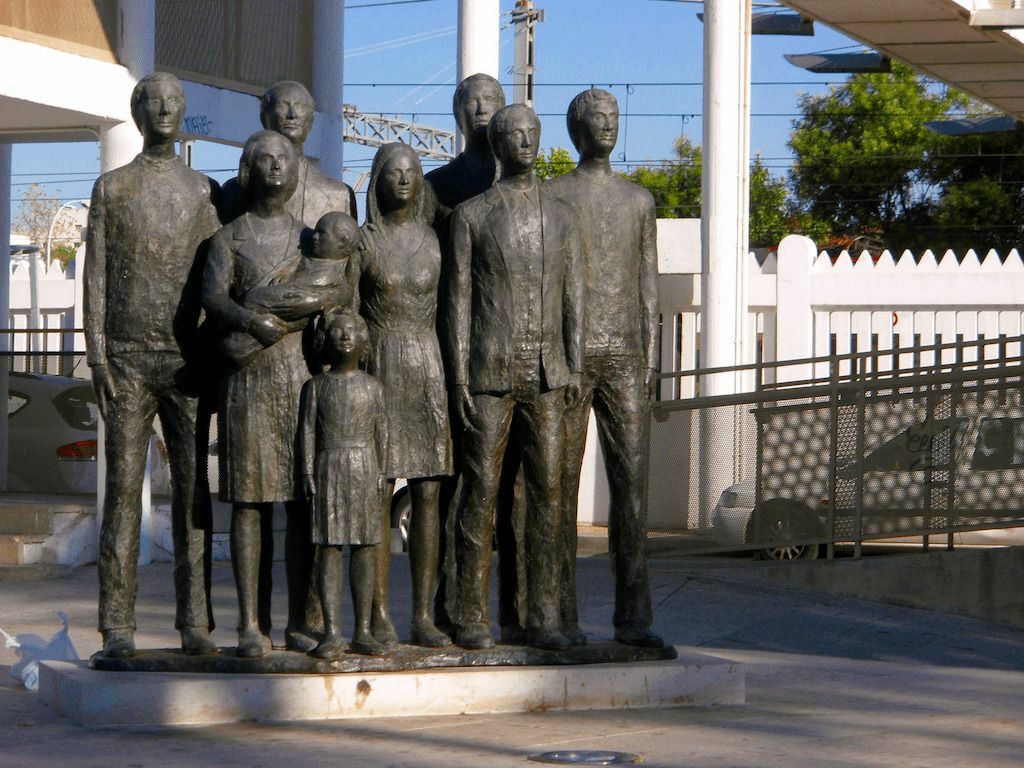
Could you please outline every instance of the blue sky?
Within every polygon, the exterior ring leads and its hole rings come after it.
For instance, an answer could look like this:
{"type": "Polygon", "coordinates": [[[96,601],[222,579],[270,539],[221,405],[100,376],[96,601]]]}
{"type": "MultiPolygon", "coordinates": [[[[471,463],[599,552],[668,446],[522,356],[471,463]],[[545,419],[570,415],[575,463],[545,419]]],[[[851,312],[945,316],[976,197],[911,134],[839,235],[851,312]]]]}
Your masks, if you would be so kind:
{"type": "MultiPolygon", "coordinates": [[[[653,0],[534,0],[547,16],[537,29],[537,110],[543,122],[542,147],[571,147],[564,125],[564,110],[573,95],[592,84],[609,88],[618,98],[623,116],[614,159],[625,165],[654,163],[671,157],[673,140],[682,133],[699,145],[701,138],[702,23],[697,19],[700,3],[653,0]]],[[[412,113],[420,123],[452,130],[451,99],[455,76],[457,0],[431,0],[401,6],[349,8],[346,14],[345,100],[365,112],[412,113]]],[[[821,93],[836,78],[811,74],[786,63],[782,54],[820,51],[853,44],[850,40],[819,24],[814,37],[754,37],[752,48],[752,94],[751,153],[760,153],[775,174],[785,174],[790,155],[786,143],[801,92],[821,93]]],[[[13,152],[12,208],[17,208],[21,190],[32,181],[44,183],[49,194],[66,199],[87,198],[99,167],[99,149],[96,143],[17,145],[13,152]]],[[[235,174],[239,149],[198,142],[195,151],[195,166],[221,181],[235,174]]],[[[373,149],[345,144],[346,181],[352,185],[369,166],[373,149]]],[[[501,32],[501,82],[511,83],[512,27],[501,32]]],[[[503,14],[511,10],[515,0],[500,0],[503,14]]],[[[349,0],[349,7],[375,0],[349,0]]]]}

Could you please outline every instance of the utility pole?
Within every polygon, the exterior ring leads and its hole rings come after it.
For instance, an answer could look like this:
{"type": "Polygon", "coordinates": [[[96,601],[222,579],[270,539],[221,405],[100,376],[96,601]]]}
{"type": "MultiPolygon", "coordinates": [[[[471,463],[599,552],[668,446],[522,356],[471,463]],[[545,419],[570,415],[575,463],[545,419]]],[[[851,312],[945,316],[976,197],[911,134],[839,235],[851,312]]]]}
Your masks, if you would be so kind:
{"type": "Polygon", "coordinates": [[[532,0],[518,0],[512,14],[512,19],[515,26],[513,81],[513,102],[533,107],[534,103],[535,59],[535,28],[537,23],[544,21],[544,10],[534,8],[532,0]]]}

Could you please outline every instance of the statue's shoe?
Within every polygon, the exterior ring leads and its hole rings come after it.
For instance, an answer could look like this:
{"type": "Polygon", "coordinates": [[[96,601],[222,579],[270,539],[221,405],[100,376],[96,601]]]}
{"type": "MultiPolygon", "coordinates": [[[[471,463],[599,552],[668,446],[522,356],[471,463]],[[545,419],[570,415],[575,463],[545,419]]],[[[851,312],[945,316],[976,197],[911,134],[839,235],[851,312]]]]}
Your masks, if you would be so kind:
{"type": "Polygon", "coordinates": [[[373,636],[377,642],[381,643],[388,649],[395,649],[399,644],[399,637],[389,617],[377,615],[372,621],[371,630],[373,636]]]}
{"type": "Polygon", "coordinates": [[[327,637],[321,642],[311,651],[311,655],[318,658],[329,660],[335,659],[341,656],[345,651],[347,646],[343,638],[338,636],[327,637]]]}
{"type": "Polygon", "coordinates": [[[488,626],[483,623],[471,623],[459,628],[457,633],[456,644],[465,649],[474,650],[490,649],[495,647],[495,641],[488,626]]]}
{"type": "Polygon", "coordinates": [[[577,626],[573,626],[568,628],[563,629],[563,633],[574,647],[579,647],[586,646],[588,641],[585,633],[577,626]]]}
{"type": "Polygon", "coordinates": [[[219,652],[217,645],[213,642],[207,629],[202,627],[183,627],[180,632],[182,650],[188,655],[213,655],[219,652]]]}
{"type": "Polygon", "coordinates": [[[107,657],[113,659],[119,659],[128,658],[134,656],[136,651],[134,641],[134,631],[130,629],[113,629],[102,632],[103,640],[103,645],[102,654],[107,657]]]}
{"type": "Polygon", "coordinates": [[[423,622],[413,622],[410,629],[410,644],[428,648],[441,648],[450,646],[452,642],[450,637],[445,633],[440,630],[429,621],[423,622]]]}
{"type": "Polygon", "coordinates": [[[353,638],[350,644],[350,648],[353,652],[364,655],[377,656],[383,656],[387,654],[390,649],[388,645],[378,640],[372,633],[360,634],[357,633],[353,638]]]}
{"type": "Polygon", "coordinates": [[[239,632],[239,637],[236,652],[237,656],[243,658],[261,658],[264,654],[263,637],[258,630],[243,630],[239,632]]]}
{"type": "Polygon", "coordinates": [[[569,639],[559,631],[551,629],[535,629],[528,632],[528,645],[541,649],[561,651],[569,649],[572,645],[569,639]]]}
{"type": "Polygon", "coordinates": [[[616,641],[624,644],[641,647],[656,648],[664,647],[664,642],[661,637],[653,633],[648,627],[639,625],[629,625],[616,628],[614,635],[616,641]]]}
{"type": "Polygon", "coordinates": [[[521,625],[517,623],[511,624],[503,624],[500,629],[500,636],[502,644],[517,645],[525,645],[528,641],[527,632],[521,625]]]}
{"type": "Polygon", "coordinates": [[[287,650],[303,653],[308,653],[319,647],[316,639],[303,631],[292,629],[286,629],[285,634],[285,646],[287,650]]]}

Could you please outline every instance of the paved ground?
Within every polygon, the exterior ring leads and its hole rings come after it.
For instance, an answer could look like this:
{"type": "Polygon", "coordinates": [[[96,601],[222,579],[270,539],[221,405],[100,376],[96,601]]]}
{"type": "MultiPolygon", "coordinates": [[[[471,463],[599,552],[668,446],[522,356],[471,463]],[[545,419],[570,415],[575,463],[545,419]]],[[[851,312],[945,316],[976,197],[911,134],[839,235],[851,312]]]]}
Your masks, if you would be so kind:
{"type": "MultiPolygon", "coordinates": [[[[652,560],[652,588],[659,631],[673,642],[746,664],[748,704],[738,707],[420,718],[288,725],[242,724],[206,728],[121,731],[82,730],[56,717],[32,694],[20,689],[9,675],[13,652],[0,649],[0,696],[0,764],[6,768],[26,766],[158,766],[168,768],[203,765],[285,768],[304,766],[414,767],[418,768],[528,766],[528,755],[551,750],[594,749],[639,753],[648,766],[682,767],[851,766],[1006,767],[1024,764],[1024,632],[984,622],[757,583],[756,569],[802,566],[750,563],[732,558],[652,560]]],[[[94,568],[80,568],[49,579],[0,580],[0,628],[49,635],[56,627],[55,610],[69,612],[74,642],[83,657],[96,650],[94,568]]],[[[157,646],[173,644],[171,570],[167,564],[141,569],[139,644],[157,646]]],[[[584,629],[594,637],[610,636],[611,584],[605,557],[581,558],[579,572],[584,629]]],[[[215,606],[222,625],[215,638],[224,645],[233,644],[234,596],[229,566],[216,566],[215,606]]],[[[394,558],[394,613],[401,628],[408,619],[408,560],[394,558]]]]}

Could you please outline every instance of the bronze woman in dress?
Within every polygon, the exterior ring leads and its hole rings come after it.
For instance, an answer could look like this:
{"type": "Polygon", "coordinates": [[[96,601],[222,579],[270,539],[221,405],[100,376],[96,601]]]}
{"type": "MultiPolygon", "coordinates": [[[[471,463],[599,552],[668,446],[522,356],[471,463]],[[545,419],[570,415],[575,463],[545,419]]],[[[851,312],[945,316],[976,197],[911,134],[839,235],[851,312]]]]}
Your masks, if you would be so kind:
{"type": "MultiPolygon", "coordinates": [[[[231,549],[240,609],[238,655],[246,657],[259,657],[269,645],[270,580],[269,570],[272,559],[272,503],[284,502],[289,520],[289,534],[309,537],[309,513],[300,491],[295,452],[301,388],[310,375],[303,354],[302,337],[309,318],[323,309],[323,298],[314,290],[295,285],[291,306],[276,306],[273,312],[246,307],[243,300],[248,289],[289,281],[302,264],[303,225],[284,209],[297,184],[298,159],[293,145],[282,135],[264,130],[249,137],[242,154],[238,179],[249,200],[248,211],[218,231],[212,239],[203,281],[203,303],[210,315],[230,331],[242,330],[258,340],[263,348],[240,367],[227,371],[221,394],[219,414],[220,431],[221,497],[232,504],[231,549]]],[[[288,636],[293,635],[304,617],[290,594],[288,636]]],[[[310,564],[305,563],[306,577],[294,581],[304,595],[310,564]]]]}
{"type": "MultiPolygon", "coordinates": [[[[368,370],[383,383],[386,398],[389,444],[384,470],[392,485],[396,477],[407,479],[412,505],[409,547],[413,586],[413,608],[410,643],[437,648],[450,644],[448,636],[436,628],[432,614],[440,536],[438,510],[441,477],[452,472],[451,444],[446,389],[436,327],[441,258],[437,237],[425,218],[427,190],[418,156],[406,144],[394,143],[383,146],[374,157],[367,197],[367,219],[363,229],[362,265],[360,283],[361,311],[371,331],[368,370]]],[[[375,633],[381,641],[397,641],[386,612],[388,550],[382,545],[378,561],[374,616],[375,633]]],[[[388,521],[388,505],[381,512],[388,521]]]]}

